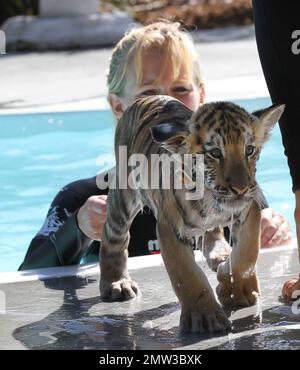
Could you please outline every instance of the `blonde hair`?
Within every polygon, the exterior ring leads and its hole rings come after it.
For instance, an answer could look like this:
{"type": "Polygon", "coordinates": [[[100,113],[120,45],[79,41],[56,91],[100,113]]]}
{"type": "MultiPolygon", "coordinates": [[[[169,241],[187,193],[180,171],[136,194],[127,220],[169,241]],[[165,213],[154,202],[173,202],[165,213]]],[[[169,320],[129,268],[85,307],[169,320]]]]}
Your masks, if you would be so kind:
{"type": "Polygon", "coordinates": [[[141,85],[143,78],[142,60],[144,52],[154,50],[159,50],[162,54],[164,62],[160,73],[155,82],[155,84],[159,83],[171,62],[173,78],[178,79],[182,67],[184,67],[188,78],[192,77],[199,87],[203,83],[199,63],[193,41],[187,33],[183,30],[178,22],[174,23],[167,21],[159,21],[143,27],[134,29],[125,34],[116,46],[113,51],[107,75],[108,93],[113,93],[120,97],[124,95],[123,94],[127,76],[126,75],[130,65],[134,65],[136,78],[138,86],[141,85]]]}

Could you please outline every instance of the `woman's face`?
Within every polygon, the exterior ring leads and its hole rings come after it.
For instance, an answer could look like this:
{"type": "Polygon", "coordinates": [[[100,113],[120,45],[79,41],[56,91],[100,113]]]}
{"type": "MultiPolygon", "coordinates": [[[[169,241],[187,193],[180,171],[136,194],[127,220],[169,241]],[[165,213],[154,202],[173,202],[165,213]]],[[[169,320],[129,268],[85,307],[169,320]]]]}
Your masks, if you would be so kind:
{"type": "Polygon", "coordinates": [[[196,85],[195,81],[189,80],[183,70],[175,81],[173,77],[171,68],[167,68],[162,80],[159,84],[153,84],[160,73],[163,61],[160,52],[151,51],[144,55],[142,64],[143,68],[143,78],[141,86],[137,86],[136,76],[132,69],[128,71],[128,77],[124,92],[124,96],[121,98],[117,98],[121,101],[112,101],[113,99],[109,99],[113,111],[116,117],[120,118],[124,110],[139,97],[147,95],[155,95],[159,94],[172,96],[180,101],[192,110],[196,110],[198,108],[199,104],[204,102],[204,89],[203,85],[200,87],[196,85]]]}

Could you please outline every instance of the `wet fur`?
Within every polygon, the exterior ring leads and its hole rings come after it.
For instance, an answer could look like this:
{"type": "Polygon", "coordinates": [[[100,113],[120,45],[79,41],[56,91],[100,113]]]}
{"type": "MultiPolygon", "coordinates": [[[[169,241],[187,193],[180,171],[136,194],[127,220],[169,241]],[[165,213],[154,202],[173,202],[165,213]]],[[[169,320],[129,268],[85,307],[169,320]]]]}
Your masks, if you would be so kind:
{"type": "Polygon", "coordinates": [[[283,107],[273,107],[255,114],[250,114],[240,107],[232,103],[224,102],[205,104],[194,113],[176,99],[164,96],[140,98],[125,111],[117,126],[115,138],[116,168],[116,179],[118,184],[119,177],[118,172],[119,166],[118,157],[120,145],[127,146],[128,156],[135,153],[142,153],[150,160],[150,154],[190,153],[195,154],[203,154],[205,159],[205,193],[202,199],[190,201],[185,198],[186,190],[165,189],[110,189],[108,197],[107,219],[102,236],[100,255],[100,264],[101,272],[100,289],[102,298],[115,300],[134,298],[138,292],[137,284],[131,280],[127,268],[129,229],[132,221],[138,212],[145,206],[151,208],[157,220],[157,234],[163,259],[173,287],[182,306],[181,319],[181,328],[186,331],[209,332],[229,330],[230,324],[221,306],[216,300],[212,289],[204,273],[195,262],[193,250],[190,245],[192,236],[200,240],[206,234],[207,248],[205,254],[210,266],[217,271],[218,281],[217,294],[221,303],[245,306],[255,303],[260,290],[255,268],[260,245],[260,205],[264,200],[255,178],[255,165],[262,147],[267,138],[271,129],[283,111],[283,107]],[[231,253],[231,270],[228,255],[232,249],[224,240],[221,228],[230,225],[232,214],[235,245],[231,253]],[[210,155],[210,150],[216,147],[221,149],[224,157],[218,161],[210,155]],[[245,148],[251,144],[255,145],[255,150],[251,156],[245,156],[245,148]],[[236,193],[241,190],[248,189],[242,194],[236,193]]]}

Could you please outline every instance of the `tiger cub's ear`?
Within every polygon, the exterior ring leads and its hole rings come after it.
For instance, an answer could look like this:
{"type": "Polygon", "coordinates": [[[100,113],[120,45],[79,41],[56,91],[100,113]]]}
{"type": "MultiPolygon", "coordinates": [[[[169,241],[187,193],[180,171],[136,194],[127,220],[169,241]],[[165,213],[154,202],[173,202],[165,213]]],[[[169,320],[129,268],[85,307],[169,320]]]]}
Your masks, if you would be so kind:
{"type": "Polygon", "coordinates": [[[271,131],[280,118],[284,111],[286,105],[282,104],[280,105],[273,105],[265,109],[260,110],[252,113],[255,119],[253,123],[254,131],[255,131],[255,135],[262,145],[269,139],[271,131]]]}
{"type": "Polygon", "coordinates": [[[190,133],[187,128],[185,124],[177,122],[172,123],[163,123],[155,126],[150,129],[152,137],[155,142],[159,144],[166,149],[173,153],[178,153],[182,147],[184,143],[186,138],[190,133]]]}

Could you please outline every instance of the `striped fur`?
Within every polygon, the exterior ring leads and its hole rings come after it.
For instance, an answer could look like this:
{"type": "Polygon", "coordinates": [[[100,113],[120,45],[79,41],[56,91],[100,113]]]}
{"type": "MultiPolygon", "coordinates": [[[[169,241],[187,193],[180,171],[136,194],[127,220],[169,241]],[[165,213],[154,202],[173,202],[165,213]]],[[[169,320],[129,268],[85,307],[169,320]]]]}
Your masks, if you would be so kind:
{"type": "MultiPolygon", "coordinates": [[[[169,155],[173,153],[204,154],[205,171],[204,176],[205,190],[203,199],[189,201],[185,199],[186,189],[143,189],[110,189],[108,197],[107,222],[104,227],[100,255],[101,278],[100,283],[101,297],[108,299],[128,299],[134,297],[138,291],[137,285],[131,280],[127,270],[127,262],[130,225],[137,213],[147,206],[151,208],[157,220],[157,234],[163,259],[175,291],[182,306],[181,325],[183,329],[194,331],[211,331],[226,330],[230,327],[225,313],[217,302],[202,270],[195,264],[192,250],[189,244],[191,237],[200,238],[207,232],[208,240],[220,240],[221,227],[227,226],[233,221],[237,245],[231,253],[232,273],[238,285],[232,284],[230,277],[231,271],[228,257],[225,262],[219,259],[218,278],[220,282],[217,291],[222,304],[230,302],[239,305],[248,305],[254,303],[259,292],[258,282],[254,271],[259,248],[260,218],[260,205],[264,200],[255,178],[255,167],[259,154],[271,128],[282,113],[284,107],[272,107],[264,111],[258,116],[250,114],[236,104],[225,102],[212,103],[203,105],[194,113],[177,100],[166,96],[153,96],[139,99],[125,111],[117,126],[115,135],[116,175],[117,185],[119,178],[119,146],[126,146],[128,157],[132,154],[143,153],[151,164],[151,154],[169,155]]],[[[149,183],[151,178],[150,168],[146,170],[149,183]]],[[[227,248],[225,258],[231,249],[227,248]]]]}

